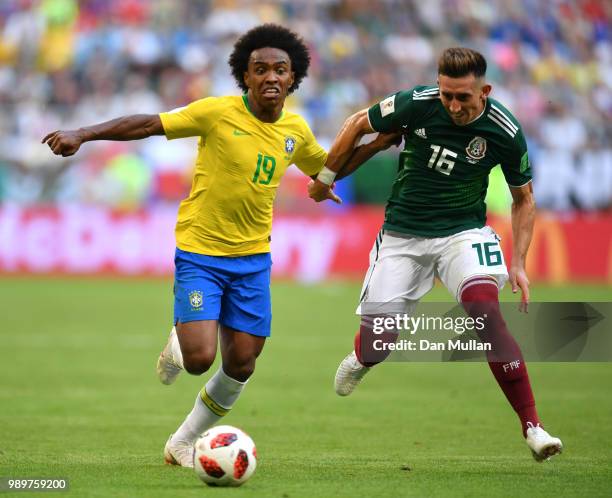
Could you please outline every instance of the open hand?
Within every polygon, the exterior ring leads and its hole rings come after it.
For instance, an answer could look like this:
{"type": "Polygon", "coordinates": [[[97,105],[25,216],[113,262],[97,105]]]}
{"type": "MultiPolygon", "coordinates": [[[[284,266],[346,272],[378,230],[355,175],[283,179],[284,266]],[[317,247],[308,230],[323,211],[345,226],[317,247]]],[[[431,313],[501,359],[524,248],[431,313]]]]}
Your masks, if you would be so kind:
{"type": "Polygon", "coordinates": [[[524,268],[515,268],[511,267],[509,274],[509,277],[513,293],[516,293],[520,289],[522,295],[521,298],[521,302],[518,310],[528,314],[528,307],[530,298],[529,287],[530,282],[529,281],[524,268]]]}

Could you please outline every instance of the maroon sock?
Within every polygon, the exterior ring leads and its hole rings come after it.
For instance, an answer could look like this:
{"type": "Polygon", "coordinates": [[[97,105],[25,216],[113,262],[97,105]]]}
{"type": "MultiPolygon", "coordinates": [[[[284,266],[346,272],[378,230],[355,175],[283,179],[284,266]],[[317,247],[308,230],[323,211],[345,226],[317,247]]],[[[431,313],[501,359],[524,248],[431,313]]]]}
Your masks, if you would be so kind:
{"type": "Polygon", "coordinates": [[[354,338],[354,348],[357,359],[362,365],[366,366],[363,359],[361,351],[361,339],[360,330],[358,330],[354,338]]]}
{"type": "Polygon", "coordinates": [[[478,332],[482,341],[491,343],[492,351],[487,351],[487,357],[491,371],[512,407],[520,418],[524,437],[529,423],[536,425],[540,424],[526,366],[519,346],[508,330],[499,308],[497,283],[489,278],[478,278],[464,284],[461,293],[461,302],[467,313],[474,318],[486,315],[485,326],[483,330],[478,332]]]}
{"type": "Polygon", "coordinates": [[[359,330],[356,334],[354,340],[354,349],[358,360],[363,366],[371,367],[384,361],[392,351],[387,349],[381,350],[376,349],[373,345],[375,340],[381,340],[393,343],[397,340],[397,333],[387,332],[380,334],[375,334],[373,331],[372,317],[363,316],[361,321],[359,330]]]}

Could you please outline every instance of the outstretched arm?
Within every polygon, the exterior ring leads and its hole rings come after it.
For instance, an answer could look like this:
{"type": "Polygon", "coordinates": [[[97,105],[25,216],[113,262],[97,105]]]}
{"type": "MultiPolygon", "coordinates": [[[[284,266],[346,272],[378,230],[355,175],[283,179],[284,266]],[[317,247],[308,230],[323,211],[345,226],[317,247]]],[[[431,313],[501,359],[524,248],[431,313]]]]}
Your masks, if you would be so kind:
{"type": "Polygon", "coordinates": [[[371,142],[358,146],[348,160],[340,170],[335,179],[338,180],[347,177],[353,173],[363,164],[379,152],[387,149],[393,145],[398,146],[402,140],[403,132],[395,133],[379,133],[375,139],[371,142]]]}
{"type": "Polygon", "coordinates": [[[98,124],[74,130],[58,130],[50,133],[43,138],[41,143],[47,143],[54,154],[66,157],[75,154],[83,143],[96,140],[106,140],[125,141],[142,139],[154,135],[164,135],[164,130],[159,115],[137,114],[122,117],[98,124]]]}
{"type": "MultiPolygon", "coordinates": [[[[402,132],[384,134],[380,133],[372,142],[358,146],[353,152],[348,161],[340,170],[335,178],[337,180],[344,178],[355,172],[360,166],[366,162],[377,153],[388,148],[393,145],[400,145],[402,138],[402,132]]],[[[339,204],[343,203],[341,198],[336,195],[334,191],[335,183],[333,183],[329,186],[326,196],[321,200],[329,199],[339,204]]],[[[309,196],[314,199],[311,193],[315,187],[316,176],[312,176],[312,180],[309,183],[308,188],[309,196]]],[[[318,199],[316,202],[320,202],[318,199]]]]}
{"type": "MultiPolygon", "coordinates": [[[[347,119],[334,141],[328,155],[326,165],[309,188],[309,196],[317,202],[320,202],[330,197],[330,187],[335,179],[341,168],[350,158],[358,144],[360,139],[366,134],[375,132],[370,125],[368,118],[368,109],[364,109],[354,114],[347,119]]],[[[365,148],[362,153],[366,156],[371,152],[368,158],[375,153],[365,148]]]]}
{"type": "Polygon", "coordinates": [[[535,200],[534,200],[532,183],[530,182],[523,186],[510,188],[513,199],[511,215],[512,230],[513,236],[513,246],[512,261],[509,276],[513,294],[520,288],[522,295],[522,299],[518,309],[527,313],[530,295],[529,294],[529,281],[525,269],[525,265],[528,249],[532,238],[535,216],[535,200]]]}

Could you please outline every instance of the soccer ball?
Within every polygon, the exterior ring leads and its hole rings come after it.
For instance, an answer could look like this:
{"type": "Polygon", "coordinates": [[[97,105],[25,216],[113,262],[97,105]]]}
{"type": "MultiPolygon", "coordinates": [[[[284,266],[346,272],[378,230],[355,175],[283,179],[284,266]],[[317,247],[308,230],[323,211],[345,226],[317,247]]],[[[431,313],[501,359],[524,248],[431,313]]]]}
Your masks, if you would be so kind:
{"type": "Polygon", "coordinates": [[[250,478],[255,470],[257,461],[256,450],[253,440],[240,429],[226,425],[220,425],[212,428],[205,432],[195,443],[194,469],[199,478],[208,485],[219,486],[240,486],[250,478]]]}

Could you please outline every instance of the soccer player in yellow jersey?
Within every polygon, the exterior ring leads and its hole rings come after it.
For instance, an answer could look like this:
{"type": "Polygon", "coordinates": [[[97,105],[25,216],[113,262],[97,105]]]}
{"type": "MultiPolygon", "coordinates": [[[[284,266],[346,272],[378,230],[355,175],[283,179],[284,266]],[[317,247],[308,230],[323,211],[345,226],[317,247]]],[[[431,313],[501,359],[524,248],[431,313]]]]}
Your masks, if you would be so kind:
{"type": "MultiPolygon", "coordinates": [[[[166,463],[193,467],[193,442],[231,409],[254,370],[256,361],[270,332],[271,312],[269,287],[271,262],[270,243],[273,203],[280,180],[289,165],[295,164],[309,177],[322,171],[327,156],[302,117],[283,110],[286,96],[297,88],[307,73],[310,59],[305,43],[292,31],[277,25],[267,24],[251,29],[236,42],[229,63],[238,86],[246,93],[242,96],[208,97],[175,110],[157,115],[132,115],[76,130],[52,132],[43,139],[56,155],[73,155],[84,142],[95,140],[133,140],[165,134],[168,139],[199,136],[195,173],[189,197],[180,204],[176,229],[174,325],[167,343],[158,360],[157,370],[161,383],[171,384],[182,369],[199,376],[213,365],[219,339],[223,364],[197,395],[193,410],[166,443],[164,454],[166,463]]],[[[340,177],[395,141],[394,135],[380,135],[372,143],[358,147],[338,177],[340,177]]],[[[327,198],[340,202],[331,189],[327,198]]]]}

